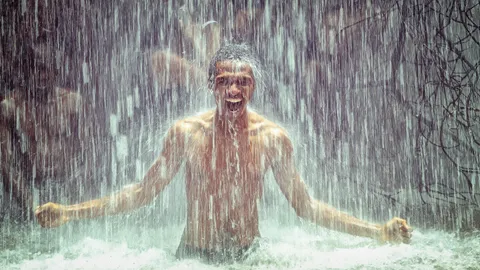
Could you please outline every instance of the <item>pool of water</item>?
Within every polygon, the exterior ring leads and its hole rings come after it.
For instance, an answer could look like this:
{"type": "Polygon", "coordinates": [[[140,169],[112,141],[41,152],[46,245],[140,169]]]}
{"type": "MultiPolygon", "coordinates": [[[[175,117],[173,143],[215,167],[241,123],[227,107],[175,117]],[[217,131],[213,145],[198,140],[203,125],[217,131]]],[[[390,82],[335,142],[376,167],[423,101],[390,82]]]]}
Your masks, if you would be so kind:
{"type": "Polygon", "coordinates": [[[212,265],[196,259],[177,260],[174,256],[183,228],[183,224],[168,224],[168,222],[144,222],[123,217],[112,218],[71,223],[56,229],[43,229],[36,225],[20,225],[13,222],[4,222],[0,230],[2,242],[0,254],[0,269],[480,269],[480,232],[475,232],[460,236],[456,234],[443,231],[415,229],[411,245],[381,245],[369,239],[351,236],[299,222],[287,224],[278,220],[261,220],[261,229],[262,237],[259,241],[259,246],[242,262],[224,265],[212,265]]]}

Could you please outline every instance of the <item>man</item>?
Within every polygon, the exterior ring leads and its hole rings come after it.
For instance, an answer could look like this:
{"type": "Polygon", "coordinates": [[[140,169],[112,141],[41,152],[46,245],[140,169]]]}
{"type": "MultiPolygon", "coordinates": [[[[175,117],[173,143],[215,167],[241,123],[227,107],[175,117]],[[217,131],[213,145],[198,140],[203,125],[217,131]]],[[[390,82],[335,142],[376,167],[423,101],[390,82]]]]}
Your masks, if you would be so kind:
{"type": "Polygon", "coordinates": [[[0,157],[1,175],[4,189],[24,211],[25,218],[31,217],[34,202],[33,197],[33,185],[40,189],[40,200],[51,201],[65,198],[74,200],[80,198],[89,193],[89,189],[93,189],[92,183],[85,183],[94,177],[96,167],[92,165],[94,160],[86,157],[94,148],[101,148],[91,139],[98,130],[94,128],[91,109],[78,93],[58,87],[58,55],[46,38],[40,38],[31,45],[25,45],[21,60],[17,62],[20,77],[14,90],[6,95],[5,99],[0,102],[0,157]]]}
{"type": "Polygon", "coordinates": [[[110,215],[133,210],[149,203],[168,185],[183,163],[186,167],[187,224],[177,253],[178,257],[200,256],[210,261],[223,261],[229,259],[239,259],[259,236],[257,200],[261,197],[264,176],[268,170],[272,169],[279,187],[298,215],[322,226],[351,234],[377,239],[381,241],[408,242],[411,236],[409,227],[403,219],[395,218],[383,226],[366,222],[352,217],[310,197],[305,186],[294,165],[292,144],[285,131],[278,125],[247,109],[247,104],[252,97],[259,80],[258,65],[245,45],[228,45],[221,48],[211,60],[209,71],[209,84],[213,91],[217,106],[214,110],[178,121],[168,131],[161,154],[146,174],[142,182],[126,188],[112,196],[68,206],[51,203],[46,204],[38,208],[35,213],[42,227],[56,227],[72,220],[110,215]]]}

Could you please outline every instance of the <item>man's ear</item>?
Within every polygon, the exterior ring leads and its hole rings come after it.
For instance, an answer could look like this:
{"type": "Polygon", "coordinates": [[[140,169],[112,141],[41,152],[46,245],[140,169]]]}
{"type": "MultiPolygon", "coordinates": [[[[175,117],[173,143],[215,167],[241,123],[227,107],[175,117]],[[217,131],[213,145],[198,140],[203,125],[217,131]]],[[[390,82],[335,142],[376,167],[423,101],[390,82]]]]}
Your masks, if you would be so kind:
{"type": "Polygon", "coordinates": [[[216,76],[215,74],[211,74],[208,78],[207,87],[212,91],[214,90],[215,82],[215,76],[216,76]]]}
{"type": "Polygon", "coordinates": [[[209,90],[213,91],[214,85],[214,81],[211,79],[209,79],[207,85],[209,90]]]}

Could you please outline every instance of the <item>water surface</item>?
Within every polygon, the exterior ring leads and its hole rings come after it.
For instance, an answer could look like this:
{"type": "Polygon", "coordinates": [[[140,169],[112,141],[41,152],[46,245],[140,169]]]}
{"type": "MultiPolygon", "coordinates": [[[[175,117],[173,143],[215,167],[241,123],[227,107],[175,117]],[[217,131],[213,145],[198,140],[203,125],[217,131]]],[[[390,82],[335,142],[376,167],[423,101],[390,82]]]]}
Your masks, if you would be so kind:
{"type": "Polygon", "coordinates": [[[262,218],[261,225],[262,238],[258,242],[258,247],[250,253],[246,260],[238,263],[222,265],[212,265],[196,259],[177,260],[174,256],[183,228],[183,224],[154,224],[150,222],[135,221],[130,217],[115,217],[101,220],[75,222],[56,229],[43,229],[36,225],[17,225],[13,223],[4,223],[1,228],[2,238],[2,250],[0,254],[0,269],[7,269],[480,269],[480,233],[476,232],[461,236],[443,231],[416,229],[411,244],[389,245],[381,245],[367,238],[355,237],[314,226],[308,223],[296,222],[285,225],[283,221],[262,218]]]}

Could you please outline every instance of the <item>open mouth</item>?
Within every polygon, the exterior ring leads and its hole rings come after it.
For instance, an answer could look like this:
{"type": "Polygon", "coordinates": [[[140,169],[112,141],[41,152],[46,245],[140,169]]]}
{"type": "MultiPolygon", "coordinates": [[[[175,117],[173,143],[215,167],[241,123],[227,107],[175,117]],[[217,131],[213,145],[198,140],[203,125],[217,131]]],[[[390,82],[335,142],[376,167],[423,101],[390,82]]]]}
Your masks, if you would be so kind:
{"type": "Polygon", "coordinates": [[[235,112],[240,110],[242,107],[243,103],[243,99],[239,98],[229,98],[227,99],[226,100],[226,105],[227,109],[231,112],[235,112]]]}

